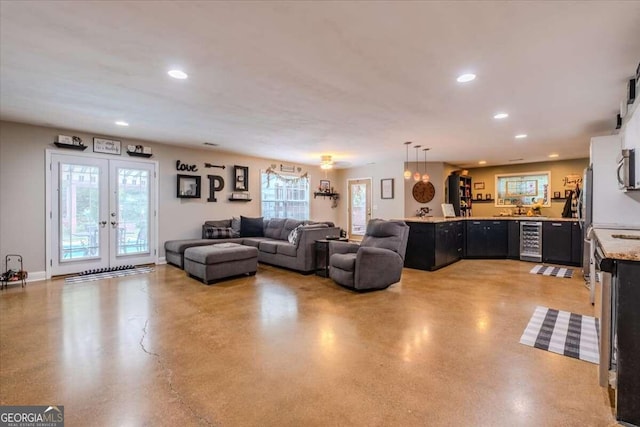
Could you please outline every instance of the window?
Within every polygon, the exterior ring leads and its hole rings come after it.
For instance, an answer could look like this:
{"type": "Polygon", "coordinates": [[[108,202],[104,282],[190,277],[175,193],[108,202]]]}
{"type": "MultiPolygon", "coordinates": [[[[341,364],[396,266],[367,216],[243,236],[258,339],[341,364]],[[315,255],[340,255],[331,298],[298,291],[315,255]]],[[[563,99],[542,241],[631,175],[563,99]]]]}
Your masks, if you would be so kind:
{"type": "Polygon", "coordinates": [[[528,206],[539,203],[546,207],[551,207],[549,191],[550,177],[550,172],[546,172],[531,172],[525,173],[496,175],[496,199],[495,206],[501,207],[528,206]]]}
{"type": "Polygon", "coordinates": [[[309,220],[310,203],[309,178],[263,171],[261,173],[261,210],[262,215],[265,219],[278,218],[291,218],[301,220],[309,220]]]}

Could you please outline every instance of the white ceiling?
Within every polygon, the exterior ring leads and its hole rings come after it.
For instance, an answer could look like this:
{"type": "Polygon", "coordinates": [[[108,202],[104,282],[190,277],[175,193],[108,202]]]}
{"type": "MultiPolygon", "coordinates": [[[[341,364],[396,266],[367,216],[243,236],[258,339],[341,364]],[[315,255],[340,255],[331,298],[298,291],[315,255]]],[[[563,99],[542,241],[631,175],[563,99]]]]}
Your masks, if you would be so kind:
{"type": "Polygon", "coordinates": [[[562,158],[588,157],[588,140],[593,135],[611,133],[627,81],[640,61],[640,2],[153,2],[149,1],[61,2],[0,2],[0,113],[3,119],[80,130],[102,135],[199,146],[206,142],[218,143],[223,150],[302,163],[319,163],[321,154],[330,154],[344,166],[405,159],[404,140],[431,147],[428,159],[469,166],[484,158],[490,166],[521,157],[525,162],[545,160],[552,151],[562,158]],[[458,74],[469,71],[478,74],[477,80],[464,86],[455,81],[458,74]],[[165,72],[178,67],[190,74],[187,81],[172,80],[165,72]],[[507,111],[511,117],[499,122],[492,118],[497,111],[507,111]],[[113,125],[117,119],[131,123],[127,129],[113,125]],[[513,140],[517,133],[528,133],[527,140],[513,140]]]}

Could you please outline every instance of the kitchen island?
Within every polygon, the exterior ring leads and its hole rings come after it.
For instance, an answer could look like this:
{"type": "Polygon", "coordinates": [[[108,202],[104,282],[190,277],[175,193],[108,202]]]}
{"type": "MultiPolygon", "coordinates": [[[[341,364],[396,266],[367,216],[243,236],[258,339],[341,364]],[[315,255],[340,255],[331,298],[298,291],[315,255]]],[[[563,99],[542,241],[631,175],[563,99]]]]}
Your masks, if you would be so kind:
{"type": "Polygon", "coordinates": [[[640,426],[640,230],[595,229],[593,235],[596,246],[594,261],[603,273],[601,283],[600,338],[600,384],[606,387],[610,386],[615,389],[614,405],[616,409],[616,417],[619,421],[640,426]]]}
{"type": "Polygon", "coordinates": [[[410,228],[404,267],[433,271],[464,258],[493,259],[520,259],[520,222],[542,222],[542,261],[548,263],[580,266],[582,261],[582,231],[577,220],[573,218],[552,218],[536,216],[499,216],[494,217],[412,217],[403,219],[410,228]]]}

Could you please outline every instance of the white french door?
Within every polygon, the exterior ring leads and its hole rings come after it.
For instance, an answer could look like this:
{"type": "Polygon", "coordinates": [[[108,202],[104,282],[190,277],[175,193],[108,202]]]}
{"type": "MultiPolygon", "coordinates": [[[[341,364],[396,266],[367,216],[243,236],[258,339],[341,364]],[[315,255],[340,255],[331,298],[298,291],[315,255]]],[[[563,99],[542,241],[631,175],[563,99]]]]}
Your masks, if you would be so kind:
{"type": "Polygon", "coordinates": [[[56,152],[51,154],[50,173],[50,251],[50,275],[69,274],[94,269],[151,263],[156,262],[155,209],[156,179],[155,162],[115,160],[99,157],[71,155],[56,152]]]}
{"type": "Polygon", "coordinates": [[[349,238],[353,240],[362,240],[365,233],[368,222],[371,218],[372,188],[371,178],[348,180],[348,205],[349,213],[348,218],[349,238]]]}

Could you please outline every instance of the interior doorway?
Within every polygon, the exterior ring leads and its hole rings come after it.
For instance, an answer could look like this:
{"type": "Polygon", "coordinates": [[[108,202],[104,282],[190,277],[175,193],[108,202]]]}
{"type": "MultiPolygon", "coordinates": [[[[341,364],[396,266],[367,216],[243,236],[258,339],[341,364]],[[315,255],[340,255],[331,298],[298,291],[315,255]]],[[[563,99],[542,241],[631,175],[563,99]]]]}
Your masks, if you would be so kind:
{"type": "Polygon", "coordinates": [[[136,161],[104,158],[99,156],[71,154],[56,151],[47,153],[47,183],[49,196],[47,200],[48,221],[47,230],[47,277],[81,272],[86,270],[152,263],[157,261],[156,236],[157,211],[156,206],[156,162],[145,160],[136,161]]]}
{"type": "Polygon", "coordinates": [[[358,179],[348,180],[347,184],[348,188],[348,230],[350,240],[362,240],[366,230],[367,223],[371,219],[372,203],[372,182],[371,178],[358,179]]]}

